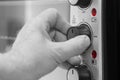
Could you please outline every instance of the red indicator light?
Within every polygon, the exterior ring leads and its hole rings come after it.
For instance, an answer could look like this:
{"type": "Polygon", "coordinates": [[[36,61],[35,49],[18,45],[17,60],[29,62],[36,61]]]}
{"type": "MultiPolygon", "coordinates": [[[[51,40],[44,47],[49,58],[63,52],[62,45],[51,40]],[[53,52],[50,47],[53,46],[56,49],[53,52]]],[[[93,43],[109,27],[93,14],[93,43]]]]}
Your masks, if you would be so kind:
{"type": "Polygon", "coordinates": [[[92,11],[92,16],[96,16],[97,12],[95,8],[93,8],[92,11]]]}
{"type": "Polygon", "coordinates": [[[92,58],[96,58],[97,56],[97,54],[95,50],[93,50],[92,53],[92,58]]]}

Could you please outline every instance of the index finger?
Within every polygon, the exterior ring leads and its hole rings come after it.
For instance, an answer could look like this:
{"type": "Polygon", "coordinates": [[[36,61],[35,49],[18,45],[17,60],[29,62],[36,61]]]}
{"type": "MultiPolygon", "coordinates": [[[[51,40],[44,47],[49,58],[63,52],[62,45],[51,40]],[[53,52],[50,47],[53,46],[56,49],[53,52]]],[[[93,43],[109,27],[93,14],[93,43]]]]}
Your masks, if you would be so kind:
{"type": "Polygon", "coordinates": [[[70,26],[68,22],[63,19],[61,15],[60,15],[56,9],[50,8],[52,9],[48,9],[44,11],[39,15],[37,16],[34,22],[36,23],[34,24],[38,24],[35,26],[39,28],[40,27],[48,32],[52,29],[55,29],[59,31],[64,34],[66,34],[68,29],[69,27],[70,29],[70,26]]]}

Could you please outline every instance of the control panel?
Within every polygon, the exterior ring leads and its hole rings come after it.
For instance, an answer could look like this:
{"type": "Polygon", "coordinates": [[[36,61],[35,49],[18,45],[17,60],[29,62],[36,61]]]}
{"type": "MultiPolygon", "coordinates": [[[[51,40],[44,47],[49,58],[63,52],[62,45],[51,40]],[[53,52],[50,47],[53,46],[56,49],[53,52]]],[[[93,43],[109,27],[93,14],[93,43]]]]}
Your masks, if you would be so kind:
{"type": "Polygon", "coordinates": [[[82,58],[80,65],[75,66],[75,65],[70,68],[67,73],[67,80],[102,80],[102,62],[102,30],[101,20],[102,16],[101,12],[102,10],[101,6],[102,0],[69,0],[70,5],[71,3],[70,10],[70,22],[72,26],[68,31],[67,36],[68,39],[72,38],[78,35],[86,35],[90,38],[91,42],[91,44],[87,50],[80,55],[82,58]]]}

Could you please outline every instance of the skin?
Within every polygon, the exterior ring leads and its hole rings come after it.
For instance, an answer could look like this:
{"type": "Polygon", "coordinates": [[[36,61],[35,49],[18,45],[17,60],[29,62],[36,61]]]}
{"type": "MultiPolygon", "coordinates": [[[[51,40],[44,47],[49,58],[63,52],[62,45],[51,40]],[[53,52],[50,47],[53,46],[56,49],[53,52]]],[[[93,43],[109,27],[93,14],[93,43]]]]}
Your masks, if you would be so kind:
{"type": "Polygon", "coordinates": [[[66,35],[67,31],[70,26],[60,15],[55,9],[48,9],[30,21],[25,24],[22,28],[18,34],[16,39],[11,49],[7,53],[1,54],[0,55],[0,80],[38,80],[38,79],[54,70],[58,65],[65,63],[65,61],[67,61],[72,64],[75,64],[80,61],[79,57],[76,55],[79,55],[83,53],[88,47],[90,44],[90,40],[86,35],[78,36],[69,40],[66,40],[66,35]]]}

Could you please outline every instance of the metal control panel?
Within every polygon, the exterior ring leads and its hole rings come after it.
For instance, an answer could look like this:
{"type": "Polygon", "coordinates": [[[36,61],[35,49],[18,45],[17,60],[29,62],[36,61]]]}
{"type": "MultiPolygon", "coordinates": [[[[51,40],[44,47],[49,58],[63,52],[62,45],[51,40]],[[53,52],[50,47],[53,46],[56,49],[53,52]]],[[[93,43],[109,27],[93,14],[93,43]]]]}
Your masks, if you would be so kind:
{"type": "MultiPolygon", "coordinates": [[[[76,29],[71,29],[71,30],[68,35],[68,38],[70,38],[74,37],[78,35],[82,35],[81,32],[82,31],[78,29],[81,27],[84,27],[84,29],[86,25],[91,31],[91,35],[89,32],[83,32],[83,35],[87,35],[90,37],[91,41],[91,45],[88,50],[81,55],[80,56],[82,57],[82,61],[80,65],[76,67],[76,66],[71,67],[68,71],[67,75],[67,79],[70,80],[102,80],[102,64],[103,66],[102,61],[102,30],[101,19],[102,14],[100,13],[102,13],[101,6],[102,0],[69,0],[70,5],[71,3],[70,10],[70,22],[72,26],[73,27],[76,29]],[[89,33],[89,35],[87,34],[89,33]],[[84,68],[83,66],[84,64],[84,68]]],[[[86,29],[85,31],[87,31],[86,29]]]]}

